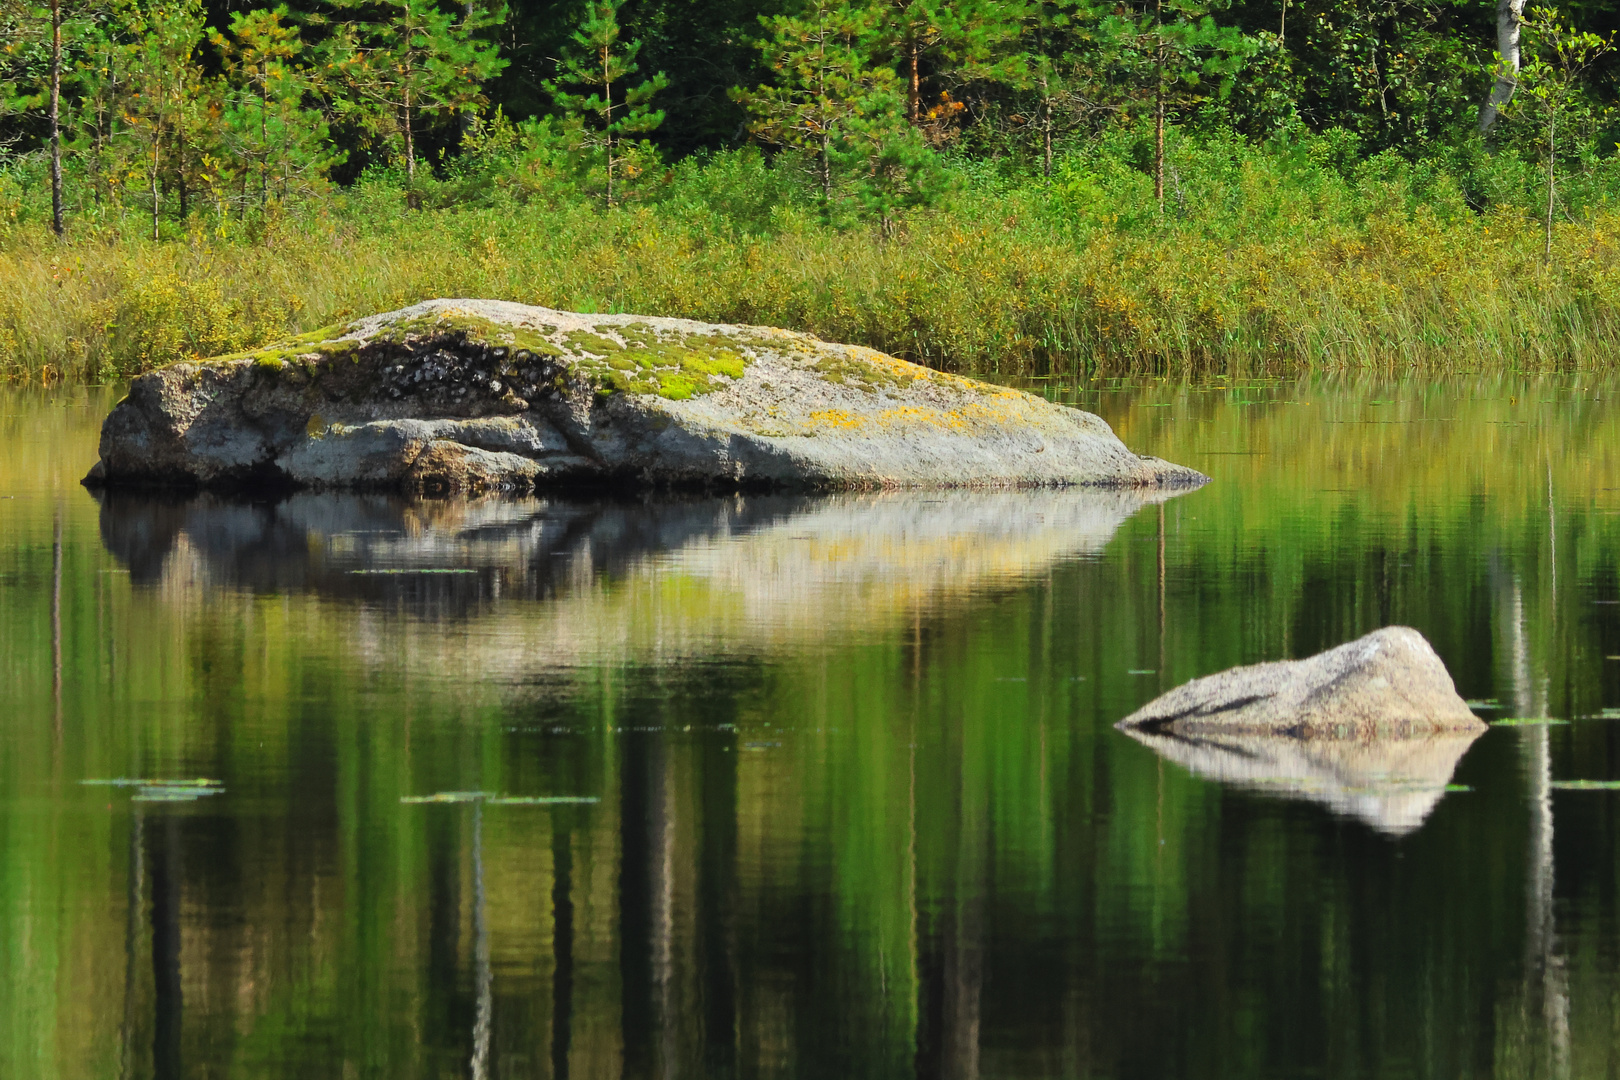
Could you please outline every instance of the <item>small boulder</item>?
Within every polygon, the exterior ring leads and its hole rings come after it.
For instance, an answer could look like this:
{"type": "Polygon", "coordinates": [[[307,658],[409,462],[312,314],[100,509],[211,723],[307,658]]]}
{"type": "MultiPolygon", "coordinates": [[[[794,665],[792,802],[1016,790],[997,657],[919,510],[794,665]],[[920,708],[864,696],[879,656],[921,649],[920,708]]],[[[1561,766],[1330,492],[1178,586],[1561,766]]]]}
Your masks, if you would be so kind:
{"type": "Polygon", "coordinates": [[[1407,737],[1436,732],[1480,732],[1486,727],[1459,696],[1443,663],[1420,632],[1407,627],[1388,627],[1307,659],[1256,664],[1197,679],[1154,699],[1116,725],[1127,732],[1189,736],[1212,732],[1286,735],[1298,738],[1356,738],[1407,737]]]}
{"type": "Polygon", "coordinates": [[[1200,678],[1158,697],[1118,723],[1117,727],[1163,757],[1200,776],[1263,793],[1312,801],[1394,836],[1415,830],[1445,794],[1458,760],[1487,727],[1460,698],[1442,661],[1419,632],[1407,627],[1387,627],[1308,659],[1258,664],[1200,678]]]}

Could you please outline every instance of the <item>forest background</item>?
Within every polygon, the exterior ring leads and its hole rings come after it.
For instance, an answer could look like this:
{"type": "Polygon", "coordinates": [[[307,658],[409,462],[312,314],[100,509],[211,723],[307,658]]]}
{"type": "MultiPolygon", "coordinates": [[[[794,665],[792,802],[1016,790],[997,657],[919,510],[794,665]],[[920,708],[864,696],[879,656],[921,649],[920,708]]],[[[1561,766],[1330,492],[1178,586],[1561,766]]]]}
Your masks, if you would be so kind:
{"type": "Polygon", "coordinates": [[[570,0],[566,2],[323,0],[270,7],[189,0],[0,0],[0,376],[47,379],[124,377],[161,363],[236,350],[434,296],[489,296],[582,311],[630,311],[799,328],[955,370],[1005,377],[1345,368],[1491,370],[1603,365],[1620,339],[1620,117],[1614,113],[1620,2],[1522,8],[1519,0],[1128,0],[570,0]]]}

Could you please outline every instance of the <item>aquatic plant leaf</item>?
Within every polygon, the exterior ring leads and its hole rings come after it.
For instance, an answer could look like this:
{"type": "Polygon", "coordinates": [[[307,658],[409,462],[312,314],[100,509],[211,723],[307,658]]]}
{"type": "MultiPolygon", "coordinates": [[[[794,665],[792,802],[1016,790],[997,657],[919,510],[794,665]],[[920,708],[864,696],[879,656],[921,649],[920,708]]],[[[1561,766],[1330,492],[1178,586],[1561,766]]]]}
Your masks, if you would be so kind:
{"type": "Polygon", "coordinates": [[[379,568],[377,569],[354,569],[347,572],[352,575],[403,575],[426,574],[476,574],[480,572],[475,568],[379,568]]]}
{"type": "Polygon", "coordinates": [[[1493,727],[1548,726],[1566,726],[1571,722],[1565,719],[1547,718],[1516,718],[1510,717],[1496,719],[1488,722],[1493,727]]]}
{"type": "Polygon", "coordinates": [[[143,803],[174,802],[195,802],[204,797],[222,794],[225,788],[217,786],[206,786],[182,782],[177,784],[167,784],[157,783],[144,785],[138,788],[131,801],[143,803]]]}
{"type": "Polygon", "coordinates": [[[443,803],[460,803],[477,801],[495,797],[494,793],[479,791],[446,791],[423,796],[406,796],[401,798],[401,803],[410,804],[443,803]]]}
{"type": "Polygon", "coordinates": [[[503,796],[487,800],[492,805],[547,805],[596,804],[600,802],[599,797],[575,796],[549,796],[541,797],[503,796]]]}
{"type": "Polygon", "coordinates": [[[600,801],[599,797],[576,796],[505,796],[490,792],[476,791],[438,792],[431,795],[402,797],[400,801],[405,804],[466,803],[482,801],[489,805],[543,805],[566,804],[593,804],[600,801]]]}
{"type": "Polygon", "coordinates": [[[87,786],[171,788],[222,788],[222,781],[208,778],[177,779],[106,778],[79,779],[78,784],[87,786]]]}
{"type": "Polygon", "coordinates": [[[1566,790],[1620,790],[1620,780],[1568,780],[1566,781],[1553,781],[1549,786],[1555,789],[1566,790]]]}

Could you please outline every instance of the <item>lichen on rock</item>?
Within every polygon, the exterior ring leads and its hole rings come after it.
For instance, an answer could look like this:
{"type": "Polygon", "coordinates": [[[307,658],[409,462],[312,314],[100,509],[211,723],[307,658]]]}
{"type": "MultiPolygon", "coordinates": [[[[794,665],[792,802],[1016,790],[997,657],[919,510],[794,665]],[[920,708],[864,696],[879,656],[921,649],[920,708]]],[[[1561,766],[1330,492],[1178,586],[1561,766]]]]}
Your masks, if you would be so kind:
{"type": "Polygon", "coordinates": [[[96,480],[110,484],[233,485],[275,482],[323,488],[379,488],[450,493],[570,484],[624,484],[833,488],[1083,484],[1181,486],[1205,482],[1199,473],[1129,452],[1100,418],[1028,394],[936,372],[879,353],[782,330],[630,315],[582,315],[495,301],[439,300],[334,326],[262,349],[161,369],[138,378],[104,427],[96,480]]]}

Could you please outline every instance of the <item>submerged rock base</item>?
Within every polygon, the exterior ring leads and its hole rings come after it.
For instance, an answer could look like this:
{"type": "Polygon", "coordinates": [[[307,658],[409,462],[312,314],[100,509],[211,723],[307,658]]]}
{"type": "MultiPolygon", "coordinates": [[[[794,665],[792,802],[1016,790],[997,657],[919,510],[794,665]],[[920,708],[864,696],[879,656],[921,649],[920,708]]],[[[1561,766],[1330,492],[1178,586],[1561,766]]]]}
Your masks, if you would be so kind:
{"type": "Polygon", "coordinates": [[[321,331],[283,346],[196,363],[176,364],[139,377],[103,425],[99,461],[85,481],[91,485],[229,488],[273,484],[313,488],[453,494],[601,485],[802,489],[1096,485],[1166,488],[1200,486],[1208,479],[1194,470],[1130,452],[1101,418],[1029,394],[945,374],[868,350],[786,331],[634,316],[582,315],[495,301],[440,300],[321,331]]]}

